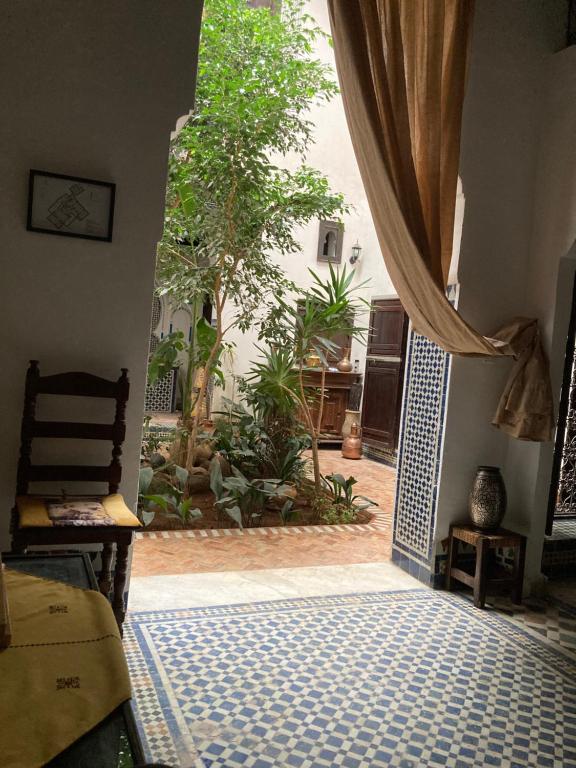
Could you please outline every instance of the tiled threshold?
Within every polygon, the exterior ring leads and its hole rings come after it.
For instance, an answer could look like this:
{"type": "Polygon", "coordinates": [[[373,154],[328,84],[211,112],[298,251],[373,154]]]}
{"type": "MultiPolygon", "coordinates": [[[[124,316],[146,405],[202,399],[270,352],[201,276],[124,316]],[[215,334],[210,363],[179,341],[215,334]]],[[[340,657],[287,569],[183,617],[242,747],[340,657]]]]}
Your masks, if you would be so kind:
{"type": "Polygon", "coordinates": [[[339,532],[349,532],[356,533],[375,532],[389,529],[391,525],[391,513],[379,511],[374,514],[374,518],[372,522],[364,524],[321,525],[301,526],[282,526],[239,529],[211,529],[156,531],[146,531],[136,533],[136,539],[180,539],[191,538],[196,539],[241,536],[263,536],[317,534],[335,534],[339,532]]]}

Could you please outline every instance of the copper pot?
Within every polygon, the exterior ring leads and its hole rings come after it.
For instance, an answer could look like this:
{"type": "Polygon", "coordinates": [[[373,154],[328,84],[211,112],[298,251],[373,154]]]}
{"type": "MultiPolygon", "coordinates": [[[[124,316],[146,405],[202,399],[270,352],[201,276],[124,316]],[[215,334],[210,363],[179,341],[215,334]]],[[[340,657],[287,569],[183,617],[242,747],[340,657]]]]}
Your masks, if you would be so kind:
{"type": "Polygon", "coordinates": [[[354,422],[351,427],[350,434],[344,438],[342,445],[342,457],[350,459],[362,459],[362,452],[361,429],[358,423],[354,422]]]}
{"type": "Polygon", "coordinates": [[[353,366],[349,358],[350,350],[345,350],[342,359],[335,365],[340,372],[345,373],[351,372],[353,370],[353,366]]]}

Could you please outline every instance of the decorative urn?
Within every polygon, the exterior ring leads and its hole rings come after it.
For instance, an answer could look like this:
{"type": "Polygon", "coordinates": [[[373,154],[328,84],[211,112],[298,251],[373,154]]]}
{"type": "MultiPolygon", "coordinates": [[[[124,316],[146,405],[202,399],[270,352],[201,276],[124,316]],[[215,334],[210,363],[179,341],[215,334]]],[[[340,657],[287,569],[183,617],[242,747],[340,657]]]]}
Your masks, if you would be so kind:
{"type": "Polygon", "coordinates": [[[310,368],[317,368],[321,366],[322,361],[318,354],[311,348],[307,353],[304,359],[305,365],[310,368]]]}
{"type": "Polygon", "coordinates": [[[341,360],[337,362],[336,366],[339,371],[343,373],[348,373],[353,370],[353,366],[350,360],[350,350],[346,349],[341,360]]]}
{"type": "Polygon", "coordinates": [[[345,438],[349,436],[351,431],[352,426],[355,422],[358,426],[360,424],[361,416],[361,411],[357,410],[345,409],[345,416],[341,432],[342,437],[345,438]]]}
{"type": "Polygon", "coordinates": [[[481,530],[493,530],[499,528],[506,512],[507,496],[504,481],[498,467],[488,466],[478,466],[469,498],[469,512],[471,520],[475,527],[481,530]]]}
{"type": "Polygon", "coordinates": [[[362,452],[361,429],[358,423],[354,422],[351,426],[349,435],[344,438],[342,444],[342,457],[349,459],[362,459],[362,452]]]}

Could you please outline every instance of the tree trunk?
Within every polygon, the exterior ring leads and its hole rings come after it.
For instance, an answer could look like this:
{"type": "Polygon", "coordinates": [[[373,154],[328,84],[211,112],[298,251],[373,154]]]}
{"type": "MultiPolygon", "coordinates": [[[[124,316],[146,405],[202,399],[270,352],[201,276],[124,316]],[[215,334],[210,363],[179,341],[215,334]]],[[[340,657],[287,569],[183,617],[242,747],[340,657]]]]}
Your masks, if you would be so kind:
{"type": "Polygon", "coordinates": [[[199,393],[194,405],[196,412],[192,417],[191,424],[191,428],[188,439],[188,445],[186,467],[190,472],[194,465],[196,444],[200,421],[202,417],[202,410],[207,389],[208,383],[212,368],[220,350],[222,342],[222,334],[218,333],[216,339],[204,368],[204,377],[200,387],[199,393]]]}
{"type": "Polygon", "coordinates": [[[319,450],[318,437],[314,434],[311,439],[311,444],[313,464],[314,474],[314,483],[316,492],[319,493],[321,490],[321,476],[319,458],[319,450]]]}

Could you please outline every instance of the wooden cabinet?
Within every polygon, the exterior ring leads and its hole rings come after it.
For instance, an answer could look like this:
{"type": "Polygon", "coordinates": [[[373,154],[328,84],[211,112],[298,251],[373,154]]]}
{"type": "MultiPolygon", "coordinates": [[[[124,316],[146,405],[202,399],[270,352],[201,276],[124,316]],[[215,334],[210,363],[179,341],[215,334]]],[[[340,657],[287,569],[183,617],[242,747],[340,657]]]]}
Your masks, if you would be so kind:
{"type": "MultiPolygon", "coordinates": [[[[325,393],[321,424],[321,439],[327,442],[341,441],[341,433],[350,394],[351,385],[362,378],[356,373],[342,373],[335,371],[327,371],[325,381],[325,393]]],[[[307,369],[305,376],[305,384],[311,388],[319,388],[321,381],[321,370],[307,369]]],[[[316,419],[318,411],[318,403],[312,410],[316,419]]]]}
{"type": "MultiPolygon", "coordinates": [[[[332,435],[340,437],[345,416],[349,391],[344,389],[327,389],[324,402],[321,425],[321,431],[323,435],[332,435]]],[[[315,418],[317,418],[318,410],[318,405],[314,409],[315,418]]]]}

